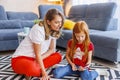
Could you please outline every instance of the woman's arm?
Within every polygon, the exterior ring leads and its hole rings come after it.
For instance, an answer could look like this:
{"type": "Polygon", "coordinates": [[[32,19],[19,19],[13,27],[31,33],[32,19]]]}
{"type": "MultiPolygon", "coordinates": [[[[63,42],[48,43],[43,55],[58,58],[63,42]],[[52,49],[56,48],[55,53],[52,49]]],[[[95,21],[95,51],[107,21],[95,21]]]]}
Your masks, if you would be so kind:
{"type": "Polygon", "coordinates": [[[46,52],[42,55],[43,59],[49,56],[53,53],[54,53],[55,45],[55,39],[51,39],[50,45],[48,50],[46,51],[48,52],[46,52]]]}
{"type": "Polygon", "coordinates": [[[41,44],[39,44],[33,43],[33,46],[35,54],[36,60],[40,66],[42,71],[42,75],[45,76],[48,74],[46,72],[45,69],[43,62],[43,59],[40,52],[41,52],[41,44]]]}

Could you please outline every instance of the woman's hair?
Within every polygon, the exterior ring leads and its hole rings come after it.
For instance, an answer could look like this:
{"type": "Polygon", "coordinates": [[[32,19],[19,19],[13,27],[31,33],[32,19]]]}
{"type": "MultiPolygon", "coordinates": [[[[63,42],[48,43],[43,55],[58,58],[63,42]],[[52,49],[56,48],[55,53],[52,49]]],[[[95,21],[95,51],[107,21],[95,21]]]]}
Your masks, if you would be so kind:
{"type": "Polygon", "coordinates": [[[41,23],[44,25],[45,29],[45,39],[49,39],[49,37],[50,35],[54,37],[59,38],[61,36],[61,32],[64,21],[64,17],[62,13],[56,9],[52,9],[48,10],[48,11],[45,16],[43,22],[44,23],[40,22],[39,25],[41,25],[41,23]],[[47,20],[51,21],[56,17],[54,16],[59,15],[62,19],[62,23],[59,31],[55,31],[51,30],[50,25],[48,25],[47,20]]]}
{"type": "Polygon", "coordinates": [[[72,37],[72,41],[71,46],[70,55],[69,55],[72,60],[75,53],[76,47],[76,45],[78,42],[76,38],[75,33],[81,33],[81,32],[85,33],[85,39],[82,44],[83,44],[82,48],[83,47],[86,58],[85,59],[87,58],[88,54],[88,47],[90,43],[89,31],[88,26],[85,21],[82,21],[78,22],[74,25],[72,37]]]}

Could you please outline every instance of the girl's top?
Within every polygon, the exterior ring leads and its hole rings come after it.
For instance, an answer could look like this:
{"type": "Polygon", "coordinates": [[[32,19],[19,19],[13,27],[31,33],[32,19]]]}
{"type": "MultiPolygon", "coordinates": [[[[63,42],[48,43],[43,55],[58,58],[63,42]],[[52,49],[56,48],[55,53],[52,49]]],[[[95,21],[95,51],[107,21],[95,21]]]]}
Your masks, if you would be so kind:
{"type": "MultiPolygon", "coordinates": [[[[73,57],[73,63],[79,66],[85,67],[86,65],[87,60],[88,59],[84,60],[85,56],[84,57],[85,52],[84,54],[84,49],[83,44],[76,44],[76,51],[73,57]]],[[[94,45],[92,43],[91,41],[88,47],[88,51],[93,51],[94,49],[94,45]]],[[[68,47],[71,48],[72,40],[69,40],[68,43],[68,47]]]]}
{"type": "MultiPolygon", "coordinates": [[[[25,38],[20,44],[18,48],[16,50],[12,57],[25,56],[35,58],[34,48],[33,47],[33,43],[40,44],[41,44],[41,52],[40,53],[42,54],[46,52],[49,48],[49,46],[52,38],[53,39],[54,39],[55,44],[54,42],[55,46],[56,44],[56,38],[50,36],[48,40],[45,40],[45,31],[43,26],[39,26],[37,23],[36,25],[34,25],[29,33],[25,38]]],[[[55,50],[56,45],[54,48],[55,50]]]]}

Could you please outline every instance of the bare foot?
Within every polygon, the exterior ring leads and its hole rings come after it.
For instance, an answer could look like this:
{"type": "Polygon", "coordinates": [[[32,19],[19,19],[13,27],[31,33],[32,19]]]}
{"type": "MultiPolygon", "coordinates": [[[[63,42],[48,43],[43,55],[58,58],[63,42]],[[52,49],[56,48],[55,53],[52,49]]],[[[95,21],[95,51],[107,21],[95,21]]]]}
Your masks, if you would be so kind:
{"type": "Polygon", "coordinates": [[[32,77],[30,76],[25,76],[26,80],[31,80],[32,77]]]}

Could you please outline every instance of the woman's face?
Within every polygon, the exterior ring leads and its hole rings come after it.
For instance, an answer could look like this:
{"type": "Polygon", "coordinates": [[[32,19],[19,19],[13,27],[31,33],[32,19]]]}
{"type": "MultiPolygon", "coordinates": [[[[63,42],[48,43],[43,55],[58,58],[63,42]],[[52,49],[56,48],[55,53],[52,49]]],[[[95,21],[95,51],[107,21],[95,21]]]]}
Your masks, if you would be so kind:
{"type": "Polygon", "coordinates": [[[79,43],[83,43],[83,41],[84,41],[86,36],[84,32],[79,32],[81,33],[75,33],[75,36],[78,42],[79,43]]]}
{"type": "Polygon", "coordinates": [[[51,27],[51,29],[55,31],[59,31],[61,27],[62,23],[62,19],[61,16],[57,15],[55,15],[54,19],[50,21],[48,19],[47,22],[51,27]]]}

